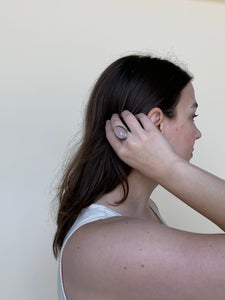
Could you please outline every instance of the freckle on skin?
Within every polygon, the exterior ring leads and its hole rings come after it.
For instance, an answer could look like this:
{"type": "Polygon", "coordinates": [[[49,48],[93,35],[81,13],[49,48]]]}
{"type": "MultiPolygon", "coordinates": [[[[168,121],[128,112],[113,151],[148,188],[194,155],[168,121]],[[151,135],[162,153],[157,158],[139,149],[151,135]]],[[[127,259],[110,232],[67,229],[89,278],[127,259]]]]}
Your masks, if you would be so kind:
{"type": "Polygon", "coordinates": [[[127,270],[127,267],[125,265],[124,269],[127,270]]]}
{"type": "Polygon", "coordinates": [[[142,251],[142,248],[140,248],[139,251],[142,251]]]}
{"type": "Polygon", "coordinates": [[[144,266],[142,263],[141,267],[143,268],[144,266]]]}
{"type": "Polygon", "coordinates": [[[79,245],[78,247],[77,245],[77,249],[80,249],[79,245]]]}
{"type": "Polygon", "coordinates": [[[149,234],[149,232],[146,233],[149,234]]]}

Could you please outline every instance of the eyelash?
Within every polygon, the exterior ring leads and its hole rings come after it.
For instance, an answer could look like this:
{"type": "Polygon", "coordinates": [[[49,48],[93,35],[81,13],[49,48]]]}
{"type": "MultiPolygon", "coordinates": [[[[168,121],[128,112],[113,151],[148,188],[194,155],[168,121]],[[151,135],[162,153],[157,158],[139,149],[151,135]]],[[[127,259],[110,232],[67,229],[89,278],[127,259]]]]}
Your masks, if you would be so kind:
{"type": "Polygon", "coordinates": [[[192,119],[194,120],[197,116],[198,118],[198,114],[194,114],[196,115],[193,115],[192,119]]]}

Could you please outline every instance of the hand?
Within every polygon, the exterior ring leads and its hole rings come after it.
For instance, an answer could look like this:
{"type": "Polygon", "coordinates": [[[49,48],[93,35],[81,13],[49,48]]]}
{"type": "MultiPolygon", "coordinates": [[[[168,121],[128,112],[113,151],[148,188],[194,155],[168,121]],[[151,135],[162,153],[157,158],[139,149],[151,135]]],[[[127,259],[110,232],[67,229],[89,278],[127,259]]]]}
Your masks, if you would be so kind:
{"type": "Polygon", "coordinates": [[[135,116],[127,111],[123,111],[122,116],[129,129],[127,140],[121,140],[115,136],[114,129],[117,125],[125,127],[117,114],[113,115],[110,121],[107,121],[106,128],[106,135],[109,142],[119,157],[126,163],[133,168],[138,170],[146,176],[161,185],[185,203],[213,222],[223,230],[225,231],[225,220],[224,216],[225,206],[225,181],[199,168],[192,165],[175,154],[168,142],[147,116],[141,113],[135,116]]]}
{"type": "Polygon", "coordinates": [[[154,125],[148,116],[142,113],[135,116],[128,111],[124,111],[122,114],[123,119],[129,128],[128,137],[126,140],[121,140],[115,136],[114,130],[117,125],[122,126],[126,128],[117,114],[113,115],[110,121],[107,121],[106,126],[106,136],[109,142],[121,160],[133,168],[139,170],[139,171],[157,182],[161,182],[160,178],[166,174],[166,168],[170,169],[173,161],[179,158],[172,149],[168,142],[160,132],[154,125]]]}

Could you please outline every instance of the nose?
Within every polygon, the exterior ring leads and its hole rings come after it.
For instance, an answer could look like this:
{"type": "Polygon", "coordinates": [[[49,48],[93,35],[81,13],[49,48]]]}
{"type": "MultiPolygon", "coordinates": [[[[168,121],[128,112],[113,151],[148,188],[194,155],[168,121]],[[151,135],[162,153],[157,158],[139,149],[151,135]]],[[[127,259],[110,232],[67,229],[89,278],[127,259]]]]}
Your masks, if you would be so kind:
{"type": "Polygon", "coordinates": [[[202,135],[200,130],[197,128],[196,129],[196,135],[195,136],[196,140],[200,138],[201,138],[202,135]]]}

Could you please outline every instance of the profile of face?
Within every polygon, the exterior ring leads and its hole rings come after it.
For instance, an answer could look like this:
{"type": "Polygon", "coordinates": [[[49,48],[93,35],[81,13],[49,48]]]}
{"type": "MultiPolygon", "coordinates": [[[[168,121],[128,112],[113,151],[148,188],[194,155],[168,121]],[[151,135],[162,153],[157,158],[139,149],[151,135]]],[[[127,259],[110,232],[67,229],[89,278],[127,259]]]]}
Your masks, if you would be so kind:
{"type": "Polygon", "coordinates": [[[175,117],[171,119],[164,115],[162,111],[158,108],[153,108],[148,114],[151,119],[155,125],[162,133],[166,138],[176,153],[185,160],[189,161],[193,155],[195,141],[201,137],[201,133],[196,126],[194,120],[196,116],[196,111],[198,105],[196,101],[193,87],[191,83],[188,83],[182,91],[181,96],[177,105],[175,109],[175,117]]]}
{"type": "Polygon", "coordinates": [[[188,83],[184,89],[182,90],[180,99],[176,107],[176,115],[174,119],[170,119],[164,116],[162,123],[162,132],[171,145],[174,151],[180,156],[186,160],[189,161],[193,155],[195,141],[201,137],[201,133],[197,127],[194,121],[196,114],[197,107],[198,105],[195,99],[194,89],[191,83],[188,83]]]}

